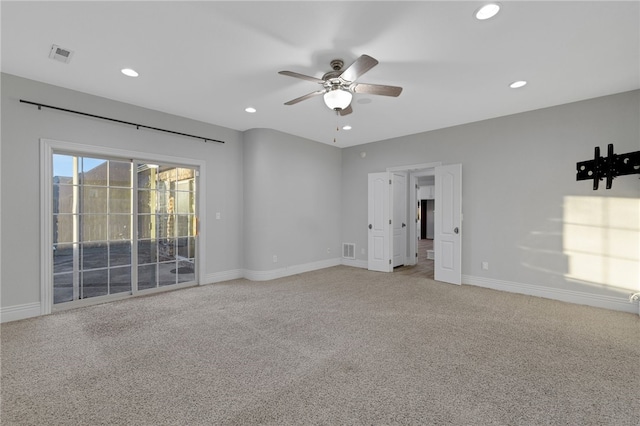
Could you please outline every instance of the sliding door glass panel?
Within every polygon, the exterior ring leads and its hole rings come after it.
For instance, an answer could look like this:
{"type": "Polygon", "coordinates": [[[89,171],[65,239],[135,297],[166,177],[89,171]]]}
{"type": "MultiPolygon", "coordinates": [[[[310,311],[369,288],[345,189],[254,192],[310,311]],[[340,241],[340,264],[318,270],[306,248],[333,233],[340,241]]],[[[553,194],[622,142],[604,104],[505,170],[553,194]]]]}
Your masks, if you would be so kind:
{"type": "Polygon", "coordinates": [[[108,227],[109,231],[109,241],[127,241],[130,239],[131,229],[131,215],[121,214],[110,214],[109,217],[108,227]]]}
{"type": "Polygon", "coordinates": [[[138,164],[138,201],[138,285],[138,289],[167,286],[184,282],[195,281],[196,192],[195,183],[195,169],[161,165],[138,164]]]}
{"type": "Polygon", "coordinates": [[[156,274],[157,264],[149,264],[145,265],[138,266],[138,290],[142,290],[149,289],[157,287],[157,272],[156,274]]]}
{"type": "Polygon", "coordinates": [[[109,202],[109,212],[112,214],[130,214],[131,210],[131,198],[132,192],[130,188],[120,188],[111,187],[109,190],[109,194],[108,198],[109,202]]]}
{"type": "Polygon", "coordinates": [[[81,244],[82,270],[99,269],[107,268],[109,265],[109,257],[108,242],[90,242],[81,244]]]}
{"type": "Polygon", "coordinates": [[[109,244],[109,264],[111,267],[131,265],[131,243],[128,241],[110,241],[109,244]]]}
{"type": "Polygon", "coordinates": [[[129,292],[131,291],[131,285],[132,281],[131,272],[131,266],[127,266],[123,267],[114,267],[109,269],[110,276],[109,280],[110,284],[110,294],[129,292]]]}
{"type": "Polygon", "coordinates": [[[108,283],[108,269],[100,269],[98,270],[83,271],[81,275],[82,279],[81,294],[80,298],[84,299],[93,297],[102,296],[109,294],[108,283]]]}
{"type": "Polygon", "coordinates": [[[120,187],[121,188],[132,188],[131,163],[129,162],[125,162],[109,161],[109,186],[112,188],[120,187]]]}
{"type": "Polygon", "coordinates": [[[132,230],[132,166],[130,162],[62,154],[53,154],[53,242],[54,304],[124,292],[131,292],[131,245],[133,241],[132,230]]]}
{"type": "Polygon", "coordinates": [[[54,273],[53,281],[54,289],[54,303],[70,302],[74,300],[74,274],[70,273],[56,274],[54,273]]]}

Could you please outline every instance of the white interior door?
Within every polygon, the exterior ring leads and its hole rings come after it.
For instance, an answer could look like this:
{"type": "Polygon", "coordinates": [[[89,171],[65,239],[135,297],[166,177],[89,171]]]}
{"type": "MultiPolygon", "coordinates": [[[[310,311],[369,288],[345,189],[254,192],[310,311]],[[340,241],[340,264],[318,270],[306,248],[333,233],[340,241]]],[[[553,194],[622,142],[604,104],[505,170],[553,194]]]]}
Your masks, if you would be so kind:
{"type": "Polygon", "coordinates": [[[368,269],[373,271],[390,272],[392,269],[391,260],[392,246],[390,218],[390,175],[387,171],[380,173],[370,173],[368,176],[368,269]]]}
{"type": "Polygon", "coordinates": [[[406,212],[407,208],[407,186],[406,182],[407,178],[406,173],[398,172],[391,173],[392,187],[392,205],[393,213],[391,218],[393,234],[393,260],[392,264],[394,268],[405,264],[406,251],[407,247],[407,216],[406,212]]]}
{"type": "Polygon", "coordinates": [[[435,221],[434,226],[435,230],[434,249],[435,254],[434,276],[435,280],[461,285],[461,240],[462,230],[461,221],[462,217],[461,208],[462,177],[461,164],[435,167],[435,198],[438,202],[434,216],[435,221]]]}

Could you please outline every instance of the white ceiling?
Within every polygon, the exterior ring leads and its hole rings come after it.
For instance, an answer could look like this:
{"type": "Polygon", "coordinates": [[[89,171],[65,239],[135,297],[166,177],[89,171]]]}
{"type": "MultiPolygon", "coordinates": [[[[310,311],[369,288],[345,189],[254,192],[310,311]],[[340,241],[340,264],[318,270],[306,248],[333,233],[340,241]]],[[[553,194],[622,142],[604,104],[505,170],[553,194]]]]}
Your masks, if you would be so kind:
{"type": "Polygon", "coordinates": [[[270,128],[340,147],[351,146],[640,88],[640,1],[577,1],[502,1],[502,13],[487,21],[477,21],[472,15],[483,1],[403,2],[364,1],[350,2],[206,2],[119,2],[19,2],[1,1],[2,71],[44,82],[243,131],[252,128],[270,128]],[[277,74],[284,69],[320,78],[328,70],[331,59],[342,58],[347,66],[363,53],[374,57],[381,63],[359,78],[358,82],[401,86],[405,89],[398,98],[355,94],[352,114],[341,118],[326,107],[319,96],[288,107],[283,103],[318,89],[315,83],[277,74]],[[53,43],[75,52],[70,65],[54,61],[47,57],[53,43]],[[119,69],[131,66],[141,74],[138,78],[124,77],[119,69]],[[522,89],[509,89],[509,83],[523,78],[530,83],[522,89]],[[336,126],[352,125],[351,131],[336,131],[336,126]],[[246,106],[258,108],[254,115],[244,112],[246,106]]]}

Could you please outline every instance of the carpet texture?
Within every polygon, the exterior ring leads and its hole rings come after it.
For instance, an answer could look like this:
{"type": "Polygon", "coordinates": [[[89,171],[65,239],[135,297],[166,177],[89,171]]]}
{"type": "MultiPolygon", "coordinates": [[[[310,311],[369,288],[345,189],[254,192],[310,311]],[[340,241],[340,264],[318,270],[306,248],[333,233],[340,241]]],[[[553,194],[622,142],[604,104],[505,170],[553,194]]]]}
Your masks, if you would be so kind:
{"type": "Polygon", "coordinates": [[[6,324],[1,326],[1,424],[6,425],[318,425],[405,425],[640,425],[640,319],[634,315],[468,286],[454,286],[416,277],[381,273],[341,266],[266,282],[238,280],[105,304],[6,324]]]}

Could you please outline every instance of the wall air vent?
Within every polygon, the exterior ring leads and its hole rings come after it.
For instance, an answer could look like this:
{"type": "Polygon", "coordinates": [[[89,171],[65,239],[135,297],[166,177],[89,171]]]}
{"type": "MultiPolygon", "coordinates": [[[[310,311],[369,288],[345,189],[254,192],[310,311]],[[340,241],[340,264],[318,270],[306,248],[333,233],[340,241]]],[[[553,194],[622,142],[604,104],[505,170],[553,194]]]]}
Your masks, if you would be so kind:
{"type": "Polygon", "coordinates": [[[342,257],[348,259],[355,259],[355,244],[351,243],[343,243],[343,248],[342,257]]]}
{"type": "Polygon", "coordinates": [[[51,59],[65,63],[69,63],[72,57],[74,52],[70,50],[61,47],[57,45],[53,44],[50,51],[49,56],[51,59]]]}

